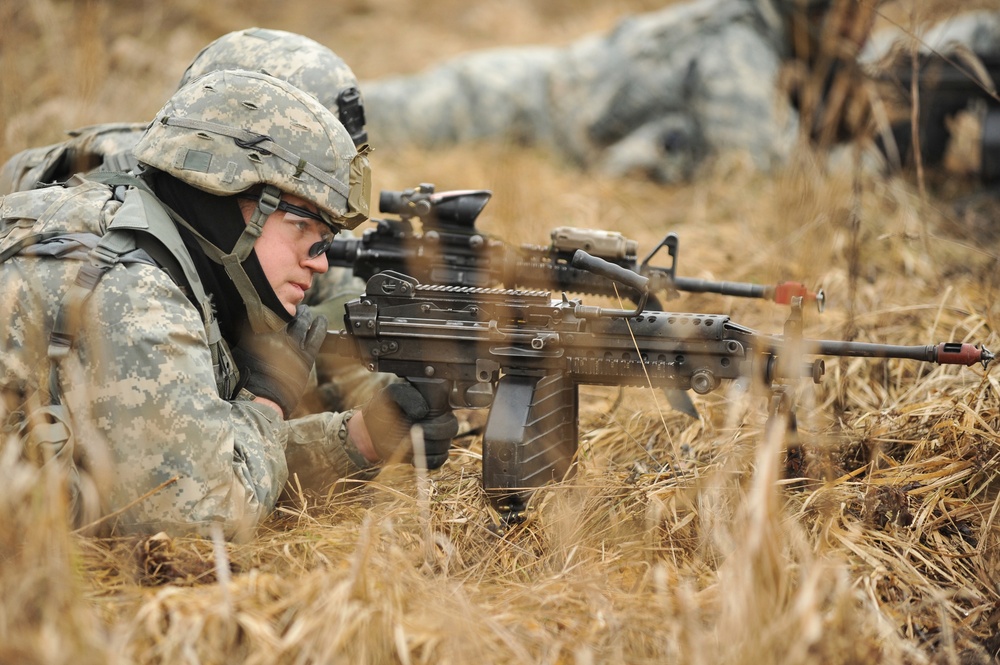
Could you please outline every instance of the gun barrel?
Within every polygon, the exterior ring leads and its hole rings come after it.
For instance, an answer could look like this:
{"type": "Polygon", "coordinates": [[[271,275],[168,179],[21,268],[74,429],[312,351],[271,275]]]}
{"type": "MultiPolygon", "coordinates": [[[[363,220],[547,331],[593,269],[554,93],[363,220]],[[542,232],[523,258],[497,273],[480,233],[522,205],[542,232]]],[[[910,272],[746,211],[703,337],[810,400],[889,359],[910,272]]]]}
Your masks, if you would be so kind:
{"type": "Polygon", "coordinates": [[[815,301],[821,313],[824,309],[825,295],[822,290],[816,292],[809,290],[803,283],[786,281],[773,285],[766,285],[744,282],[716,281],[682,277],[673,277],[673,286],[676,290],[686,292],[711,293],[739,297],[767,299],[780,304],[791,305],[793,297],[800,297],[807,301],[815,301]]]}
{"type": "Polygon", "coordinates": [[[964,343],[947,342],[934,345],[923,345],[911,346],[825,340],[803,340],[803,346],[811,353],[818,355],[882,358],[893,358],[908,359],[945,364],[970,366],[980,362],[986,368],[994,356],[987,348],[964,343]]]}
{"type": "Polygon", "coordinates": [[[741,282],[719,281],[713,281],[694,278],[680,277],[674,277],[674,287],[680,291],[696,293],[714,293],[739,297],[760,298],[767,298],[767,287],[763,285],[741,282]]]}

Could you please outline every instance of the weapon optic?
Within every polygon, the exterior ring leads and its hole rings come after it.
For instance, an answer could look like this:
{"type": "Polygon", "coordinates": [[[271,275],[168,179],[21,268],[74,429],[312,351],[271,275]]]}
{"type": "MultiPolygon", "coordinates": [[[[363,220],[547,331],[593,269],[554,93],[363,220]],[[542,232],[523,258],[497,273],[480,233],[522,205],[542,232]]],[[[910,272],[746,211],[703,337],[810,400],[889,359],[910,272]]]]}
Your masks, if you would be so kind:
{"type": "Polygon", "coordinates": [[[390,271],[376,274],[368,281],[365,295],[345,305],[345,330],[329,332],[321,352],[358,357],[371,371],[388,372],[411,381],[437,412],[447,408],[491,408],[483,435],[483,487],[496,508],[515,515],[524,509],[533,488],[569,475],[577,446],[579,385],[650,386],[707,395],[726,381],[748,379],[774,396],[802,377],[821,380],[826,366],[821,358],[806,360],[806,356],[842,356],[902,358],[947,364],[988,366],[994,355],[983,347],[951,342],[927,346],[905,346],[805,339],[801,338],[801,299],[796,299],[782,335],[764,334],[738,324],[725,315],[669,312],[644,309],[650,279],[578,250],[571,260],[575,267],[630,288],[641,295],[634,310],[588,306],[577,300],[552,300],[548,292],[421,284],[410,276],[390,271]]]}

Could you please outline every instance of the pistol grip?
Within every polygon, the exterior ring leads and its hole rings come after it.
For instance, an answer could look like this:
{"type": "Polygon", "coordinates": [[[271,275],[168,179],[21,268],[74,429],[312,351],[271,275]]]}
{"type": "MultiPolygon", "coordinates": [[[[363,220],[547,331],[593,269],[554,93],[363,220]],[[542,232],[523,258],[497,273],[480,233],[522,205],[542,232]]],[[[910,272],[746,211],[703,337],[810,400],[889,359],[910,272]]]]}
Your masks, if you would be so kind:
{"type": "Polygon", "coordinates": [[[450,382],[444,379],[433,379],[420,377],[406,379],[417,389],[427,402],[429,406],[428,418],[432,418],[447,413],[450,409],[449,397],[451,390],[450,382]]]}

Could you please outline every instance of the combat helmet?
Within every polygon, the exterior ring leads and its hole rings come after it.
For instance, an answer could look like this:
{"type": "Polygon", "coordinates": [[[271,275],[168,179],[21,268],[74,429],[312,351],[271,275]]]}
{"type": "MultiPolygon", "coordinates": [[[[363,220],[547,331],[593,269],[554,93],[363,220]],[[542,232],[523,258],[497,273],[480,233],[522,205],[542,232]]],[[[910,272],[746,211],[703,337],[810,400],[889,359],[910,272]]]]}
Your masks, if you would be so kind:
{"type": "Polygon", "coordinates": [[[250,28],[225,34],[203,48],[190,64],[181,79],[179,88],[211,71],[240,69],[262,72],[286,81],[311,94],[336,115],[349,133],[357,147],[367,142],[364,106],[357,78],[349,66],[330,49],[307,37],[285,31],[255,28],[250,28]]]}
{"type": "Polygon", "coordinates": [[[242,264],[250,254],[268,216],[275,211],[283,193],[293,194],[313,203],[332,230],[352,229],[369,218],[370,176],[366,144],[359,151],[338,119],[312,96],[286,82],[263,73],[233,70],[212,72],[185,85],[160,110],[133,150],[142,170],[151,166],[203,191],[219,196],[232,196],[263,185],[257,207],[231,252],[227,253],[210,242],[181,219],[177,221],[194,234],[206,255],[225,269],[248,308],[251,326],[259,332],[278,329],[286,323],[262,303],[242,264]]]}

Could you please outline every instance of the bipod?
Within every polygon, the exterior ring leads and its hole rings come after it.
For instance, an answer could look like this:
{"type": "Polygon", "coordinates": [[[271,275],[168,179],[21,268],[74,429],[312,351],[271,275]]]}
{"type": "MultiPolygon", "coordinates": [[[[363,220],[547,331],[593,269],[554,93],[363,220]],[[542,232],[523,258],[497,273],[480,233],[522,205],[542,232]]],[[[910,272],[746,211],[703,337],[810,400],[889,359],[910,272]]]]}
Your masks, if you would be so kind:
{"type": "MultiPolygon", "coordinates": [[[[785,445],[784,479],[804,477],[806,470],[806,454],[798,435],[797,420],[795,409],[794,385],[782,384],[772,388],[768,419],[765,428],[765,436],[774,436],[779,434],[773,431],[773,427],[781,427],[785,445]]],[[[803,297],[796,296],[791,298],[789,315],[784,325],[783,335],[787,350],[786,359],[789,363],[800,364],[803,350],[803,314],[802,309],[803,297]]]]}

